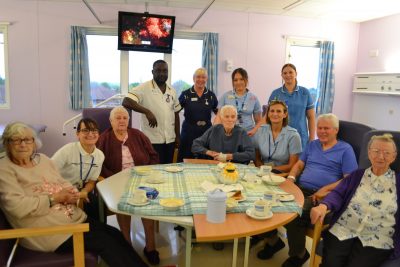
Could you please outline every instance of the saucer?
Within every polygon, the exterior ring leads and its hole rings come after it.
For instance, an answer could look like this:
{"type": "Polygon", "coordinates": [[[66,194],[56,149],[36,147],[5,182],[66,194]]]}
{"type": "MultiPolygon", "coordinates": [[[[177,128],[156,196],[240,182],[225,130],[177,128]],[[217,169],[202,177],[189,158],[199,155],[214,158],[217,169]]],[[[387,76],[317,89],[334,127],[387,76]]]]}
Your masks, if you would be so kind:
{"type": "Polygon", "coordinates": [[[296,199],[295,198],[294,195],[290,194],[285,194],[279,195],[278,193],[279,199],[278,197],[279,201],[284,202],[292,201],[296,199]]]}
{"type": "Polygon", "coordinates": [[[183,167],[175,166],[167,166],[166,168],[165,166],[165,171],[175,173],[175,172],[179,172],[183,171],[183,167]]]}
{"type": "Polygon", "coordinates": [[[160,184],[165,182],[167,180],[163,177],[159,176],[152,176],[145,179],[146,184],[147,183],[152,184],[160,184]]]}
{"type": "Polygon", "coordinates": [[[138,203],[133,201],[133,199],[129,199],[131,200],[128,200],[128,202],[130,205],[137,206],[145,206],[149,204],[150,204],[150,202],[148,199],[146,202],[138,203]]]}
{"type": "Polygon", "coordinates": [[[254,215],[254,207],[250,208],[249,207],[246,211],[246,215],[247,215],[252,218],[258,220],[263,220],[271,218],[273,215],[272,211],[270,211],[267,215],[263,216],[258,216],[254,215]]]}

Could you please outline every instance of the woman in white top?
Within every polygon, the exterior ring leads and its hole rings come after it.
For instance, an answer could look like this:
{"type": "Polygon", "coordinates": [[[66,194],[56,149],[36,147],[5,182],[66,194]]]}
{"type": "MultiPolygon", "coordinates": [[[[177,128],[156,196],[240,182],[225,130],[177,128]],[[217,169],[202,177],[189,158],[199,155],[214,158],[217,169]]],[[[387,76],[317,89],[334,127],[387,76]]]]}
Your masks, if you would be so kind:
{"type": "MultiPolygon", "coordinates": [[[[87,200],[89,199],[88,194],[92,192],[95,186],[95,184],[100,174],[104,159],[104,155],[102,151],[96,148],[96,143],[99,137],[99,132],[97,124],[95,121],[89,118],[84,118],[79,121],[76,134],[79,142],[68,143],[61,148],[53,155],[52,159],[55,163],[62,177],[67,180],[77,188],[80,192],[80,198],[87,200]]],[[[97,205],[90,205],[85,204],[85,210],[89,215],[95,219],[98,219],[98,210],[97,205]]],[[[91,202],[95,202],[95,197],[90,195],[91,202]]]]}

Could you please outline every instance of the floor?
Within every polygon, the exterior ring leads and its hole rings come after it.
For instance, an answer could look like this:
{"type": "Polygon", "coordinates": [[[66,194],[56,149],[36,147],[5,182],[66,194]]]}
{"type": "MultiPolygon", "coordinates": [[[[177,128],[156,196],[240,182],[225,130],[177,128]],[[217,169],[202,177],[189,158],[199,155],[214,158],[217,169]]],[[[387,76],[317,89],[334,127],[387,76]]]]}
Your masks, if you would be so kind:
{"type": "MultiPolygon", "coordinates": [[[[159,232],[156,238],[157,248],[160,254],[161,262],[159,266],[174,266],[185,267],[185,234],[183,231],[179,236],[179,232],[173,229],[175,225],[167,223],[159,222],[159,232]]],[[[232,267],[232,242],[226,241],[224,250],[220,251],[213,250],[211,243],[194,243],[192,247],[192,254],[191,267],[203,267],[207,264],[207,267],[232,267]]],[[[280,267],[283,262],[287,257],[288,250],[287,246],[276,254],[271,260],[259,260],[256,255],[258,251],[262,249],[264,244],[260,243],[250,249],[249,262],[248,267],[255,267],[261,266],[266,267],[280,267]]],[[[140,219],[132,217],[132,231],[131,235],[134,247],[139,254],[144,258],[143,254],[144,240],[142,224],[140,219]]],[[[244,238],[239,241],[237,266],[243,266],[244,246],[244,238]]],[[[109,216],[107,220],[109,224],[118,228],[115,216],[109,216]]],[[[311,244],[311,240],[307,237],[307,249],[310,250],[311,244]]],[[[281,236],[285,235],[283,227],[279,232],[281,236]]],[[[303,266],[309,266],[308,260],[303,266]]],[[[286,241],[285,238],[281,238],[286,241]]]]}

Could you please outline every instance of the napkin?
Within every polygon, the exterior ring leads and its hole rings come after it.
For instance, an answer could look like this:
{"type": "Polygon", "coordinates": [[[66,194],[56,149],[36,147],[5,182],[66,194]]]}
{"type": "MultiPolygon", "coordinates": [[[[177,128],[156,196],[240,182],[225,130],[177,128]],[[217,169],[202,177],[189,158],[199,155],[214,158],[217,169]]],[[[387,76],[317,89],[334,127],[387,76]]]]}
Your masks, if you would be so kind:
{"type": "Polygon", "coordinates": [[[232,184],[228,185],[222,184],[215,184],[209,181],[206,180],[202,182],[200,186],[204,192],[208,192],[218,189],[222,190],[223,192],[227,192],[243,190],[244,189],[242,185],[240,184],[232,184]]]}

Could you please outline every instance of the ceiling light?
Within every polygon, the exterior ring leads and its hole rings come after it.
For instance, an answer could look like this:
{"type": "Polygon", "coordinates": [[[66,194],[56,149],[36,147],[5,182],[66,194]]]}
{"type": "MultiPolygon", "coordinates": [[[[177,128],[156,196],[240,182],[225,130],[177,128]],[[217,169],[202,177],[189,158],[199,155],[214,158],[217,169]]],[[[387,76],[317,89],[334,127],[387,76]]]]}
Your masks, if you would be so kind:
{"type": "Polygon", "coordinates": [[[283,10],[286,10],[287,11],[292,9],[304,3],[304,0],[297,0],[292,3],[284,7],[283,6],[283,10]]]}

